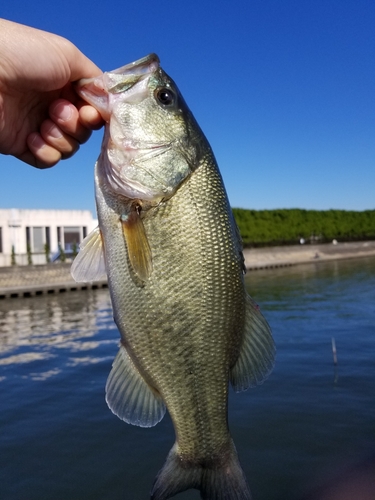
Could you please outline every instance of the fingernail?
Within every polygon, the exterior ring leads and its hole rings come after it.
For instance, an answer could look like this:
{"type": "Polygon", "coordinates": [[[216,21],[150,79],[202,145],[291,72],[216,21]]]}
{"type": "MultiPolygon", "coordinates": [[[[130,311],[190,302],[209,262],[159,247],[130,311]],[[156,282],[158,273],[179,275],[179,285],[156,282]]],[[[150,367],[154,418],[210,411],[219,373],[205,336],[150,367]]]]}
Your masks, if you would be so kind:
{"type": "Polygon", "coordinates": [[[38,150],[39,150],[45,147],[46,144],[45,143],[41,136],[37,133],[33,133],[35,134],[30,134],[29,139],[28,137],[29,148],[31,145],[33,149],[38,150]]]}
{"type": "Polygon", "coordinates": [[[62,102],[58,102],[54,105],[51,105],[50,112],[50,114],[54,115],[54,117],[61,121],[67,121],[71,119],[73,112],[73,111],[70,105],[62,102]]]}
{"type": "Polygon", "coordinates": [[[62,134],[60,130],[57,126],[53,124],[50,128],[47,133],[52,137],[58,139],[62,137],[62,134]]]}

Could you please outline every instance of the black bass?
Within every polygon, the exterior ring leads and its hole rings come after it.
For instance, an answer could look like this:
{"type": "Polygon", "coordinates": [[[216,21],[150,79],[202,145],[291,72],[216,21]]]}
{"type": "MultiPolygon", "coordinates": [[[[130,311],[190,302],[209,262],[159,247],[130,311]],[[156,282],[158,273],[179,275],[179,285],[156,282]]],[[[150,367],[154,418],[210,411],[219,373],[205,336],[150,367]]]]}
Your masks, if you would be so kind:
{"type": "Polygon", "coordinates": [[[78,281],[93,281],[107,274],[115,321],[121,334],[121,344],[106,385],[106,400],[111,410],[125,422],[144,427],[154,426],[162,419],[167,408],[174,424],[176,441],[155,481],[151,494],[152,500],[165,500],[186,489],[197,488],[205,500],[249,500],[251,495],[228,429],[227,411],[229,381],[237,392],[262,382],[273,366],[274,346],[269,326],[244,288],[244,267],[241,241],[214,156],[209,144],[184,101],[175,83],[160,67],[158,57],[153,54],[95,79],[78,81],[77,92],[88,102],[97,108],[107,122],[101,151],[95,170],[96,199],[99,227],[85,239],[72,267],[72,275],[78,281]]]}

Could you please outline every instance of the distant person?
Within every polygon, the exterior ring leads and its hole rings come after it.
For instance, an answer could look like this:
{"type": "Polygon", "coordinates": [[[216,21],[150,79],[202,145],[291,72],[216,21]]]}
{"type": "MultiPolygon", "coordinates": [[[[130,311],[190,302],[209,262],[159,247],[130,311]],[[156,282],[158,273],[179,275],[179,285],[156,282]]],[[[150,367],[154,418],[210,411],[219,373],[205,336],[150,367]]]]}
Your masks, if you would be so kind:
{"type": "Polygon", "coordinates": [[[69,41],[60,36],[1,19],[0,20],[0,153],[11,155],[37,168],[49,168],[62,159],[68,158],[78,151],[79,145],[87,141],[93,130],[101,127],[104,123],[98,112],[91,106],[83,102],[74,91],[71,83],[82,78],[89,78],[102,74],[101,70],[69,41]]]}

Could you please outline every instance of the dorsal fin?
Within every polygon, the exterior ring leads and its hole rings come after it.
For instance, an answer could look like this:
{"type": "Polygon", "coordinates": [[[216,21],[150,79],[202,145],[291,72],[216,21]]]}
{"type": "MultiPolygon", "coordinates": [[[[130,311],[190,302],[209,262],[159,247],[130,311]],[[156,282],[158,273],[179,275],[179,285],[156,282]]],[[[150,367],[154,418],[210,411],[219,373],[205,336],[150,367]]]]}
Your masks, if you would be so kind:
{"type": "Polygon", "coordinates": [[[233,387],[236,392],[247,390],[250,387],[260,384],[265,380],[272,370],[274,362],[275,352],[275,347],[270,328],[267,322],[261,313],[258,306],[248,294],[246,297],[246,310],[245,329],[243,343],[237,360],[230,372],[230,380],[233,387]]]}

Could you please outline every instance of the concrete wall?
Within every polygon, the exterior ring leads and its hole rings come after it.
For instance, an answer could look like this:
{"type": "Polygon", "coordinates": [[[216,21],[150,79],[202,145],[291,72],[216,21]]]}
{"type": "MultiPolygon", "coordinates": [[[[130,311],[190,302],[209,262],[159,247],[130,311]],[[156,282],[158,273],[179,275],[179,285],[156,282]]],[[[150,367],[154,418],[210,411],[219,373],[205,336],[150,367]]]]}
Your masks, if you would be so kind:
{"type": "Polygon", "coordinates": [[[83,239],[97,224],[90,211],[86,210],[54,210],[0,209],[0,266],[10,266],[13,246],[17,265],[26,265],[28,261],[27,248],[29,244],[33,264],[46,264],[46,259],[44,244],[49,243],[51,257],[57,253],[60,245],[66,251],[72,251],[72,242],[79,244],[83,239]]]}

